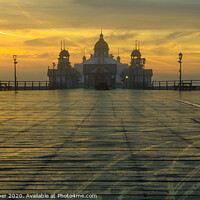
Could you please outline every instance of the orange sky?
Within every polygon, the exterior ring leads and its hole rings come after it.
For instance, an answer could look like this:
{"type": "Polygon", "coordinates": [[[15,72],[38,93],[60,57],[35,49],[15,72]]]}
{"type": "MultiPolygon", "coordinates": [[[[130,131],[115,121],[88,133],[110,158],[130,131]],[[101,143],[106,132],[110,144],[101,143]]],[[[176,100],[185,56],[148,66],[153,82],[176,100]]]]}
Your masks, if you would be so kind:
{"type": "Polygon", "coordinates": [[[189,2],[185,0],[143,0],[139,1],[133,0],[126,0],[122,1],[116,0],[48,0],[44,1],[34,0],[20,0],[16,1],[12,0],[0,0],[0,4],[2,11],[0,14],[0,80],[13,80],[13,62],[12,55],[17,53],[18,57],[17,74],[19,80],[48,80],[46,75],[48,66],[52,66],[52,62],[57,62],[57,58],[60,50],[60,40],[66,40],[66,47],[71,55],[70,60],[72,64],[81,62],[82,57],[85,49],[87,59],[93,51],[94,45],[99,38],[100,30],[103,29],[104,38],[109,43],[110,53],[117,57],[118,47],[120,50],[120,55],[123,63],[130,63],[130,55],[133,48],[135,40],[141,40],[141,53],[147,60],[146,68],[152,68],[154,73],[153,79],[159,80],[174,79],[178,79],[178,72],[179,68],[178,59],[178,55],[180,51],[183,53],[183,78],[188,79],[200,79],[200,40],[199,23],[200,15],[198,11],[200,10],[200,2],[196,0],[192,0],[189,2]]]}

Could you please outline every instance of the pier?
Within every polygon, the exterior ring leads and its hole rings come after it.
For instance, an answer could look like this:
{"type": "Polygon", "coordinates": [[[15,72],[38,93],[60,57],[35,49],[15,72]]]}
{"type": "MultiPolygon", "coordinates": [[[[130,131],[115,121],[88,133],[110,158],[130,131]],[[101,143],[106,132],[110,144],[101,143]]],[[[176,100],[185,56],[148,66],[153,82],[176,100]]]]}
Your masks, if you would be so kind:
{"type": "MultiPolygon", "coordinates": [[[[125,89],[127,89],[125,88],[132,89],[140,89],[159,90],[180,90],[180,84],[179,80],[175,80],[159,81],[153,80],[155,81],[152,81],[150,86],[148,87],[142,84],[137,87],[132,88],[127,85],[120,87],[125,89]]],[[[16,82],[17,90],[51,90],[56,88],[52,85],[51,85],[49,81],[18,81],[16,82]]],[[[200,80],[183,80],[181,84],[181,90],[200,90],[200,80]]],[[[0,81],[0,91],[10,90],[14,90],[15,88],[15,82],[13,81],[0,81]]],[[[79,87],[77,83],[78,88],[83,88],[84,86],[83,84],[79,87]]],[[[62,85],[60,85],[60,88],[62,88],[62,85]]]]}
{"type": "MultiPolygon", "coordinates": [[[[151,89],[164,90],[180,90],[180,81],[178,80],[172,80],[162,81],[158,81],[154,80],[156,81],[152,81],[151,85],[151,89]]],[[[182,80],[181,83],[181,90],[200,90],[200,80],[182,80]]]]}
{"type": "Polygon", "coordinates": [[[200,180],[199,176],[200,168],[200,139],[199,135],[200,125],[200,106],[199,101],[200,91],[186,91],[182,93],[178,91],[136,90],[119,89],[103,91],[78,89],[76,90],[53,90],[21,91],[16,94],[11,91],[1,91],[0,96],[0,105],[1,109],[0,122],[1,127],[0,134],[1,161],[0,166],[0,189],[2,194],[34,194],[38,193],[49,194],[87,194],[98,195],[97,200],[125,200],[132,199],[147,200],[180,199],[199,200],[200,192],[200,180]]]}
{"type": "MultiPolygon", "coordinates": [[[[48,90],[53,88],[51,87],[50,86],[49,81],[16,81],[16,84],[17,90],[48,90]]],[[[0,91],[2,90],[6,91],[4,90],[15,90],[15,81],[0,81],[0,91]]]]}

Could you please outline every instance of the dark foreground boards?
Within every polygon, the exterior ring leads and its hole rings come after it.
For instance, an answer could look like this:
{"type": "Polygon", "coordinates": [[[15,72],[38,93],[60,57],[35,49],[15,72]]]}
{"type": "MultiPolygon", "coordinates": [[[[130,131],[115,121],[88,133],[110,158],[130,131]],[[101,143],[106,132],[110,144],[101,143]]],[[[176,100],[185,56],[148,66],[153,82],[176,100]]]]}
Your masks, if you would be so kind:
{"type": "MultiPolygon", "coordinates": [[[[40,193],[45,194],[87,194],[98,195],[96,199],[101,200],[143,200],[147,199],[154,200],[200,200],[200,194],[200,139],[200,118],[199,91],[157,91],[113,90],[103,91],[79,89],[75,90],[47,91],[20,91],[15,95],[13,91],[1,92],[0,97],[0,153],[0,194],[35,194],[40,193]]],[[[57,197],[53,199],[65,199],[57,197]]]]}

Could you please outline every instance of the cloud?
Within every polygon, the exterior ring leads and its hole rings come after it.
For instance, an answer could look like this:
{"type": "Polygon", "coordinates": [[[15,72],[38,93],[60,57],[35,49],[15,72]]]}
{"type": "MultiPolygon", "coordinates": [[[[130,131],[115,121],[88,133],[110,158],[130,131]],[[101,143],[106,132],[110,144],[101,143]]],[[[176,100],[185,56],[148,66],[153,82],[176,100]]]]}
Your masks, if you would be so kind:
{"type": "Polygon", "coordinates": [[[198,20],[200,16],[199,9],[200,11],[200,2],[195,0],[185,1],[187,0],[167,0],[122,0],[70,0],[72,1],[60,0],[55,1],[53,0],[44,1],[36,0],[19,0],[17,1],[11,0],[4,2],[0,1],[0,6],[4,8],[0,13],[1,23],[1,29],[25,29],[29,28],[33,29],[42,28],[46,29],[49,28],[78,28],[76,27],[87,29],[91,28],[95,29],[97,28],[129,30],[146,29],[164,29],[171,28],[198,29],[198,20]]]}
{"type": "Polygon", "coordinates": [[[178,39],[182,38],[186,36],[190,36],[194,34],[195,33],[197,32],[195,31],[196,32],[192,31],[188,31],[190,32],[186,31],[185,32],[183,31],[179,32],[181,31],[175,31],[177,32],[173,32],[169,34],[165,37],[165,40],[171,40],[178,39]]]}
{"type": "Polygon", "coordinates": [[[151,36],[147,38],[144,38],[143,42],[142,40],[142,44],[146,46],[151,45],[149,46],[156,45],[158,49],[162,46],[168,46],[171,44],[175,45],[176,44],[191,44],[197,41],[199,41],[198,34],[200,32],[196,31],[190,31],[184,30],[182,31],[169,31],[159,32],[152,34],[150,34],[151,36]]]}
{"type": "Polygon", "coordinates": [[[44,54],[41,54],[34,56],[38,59],[42,59],[51,57],[50,56],[50,54],[48,53],[42,53],[44,54]]]}
{"type": "Polygon", "coordinates": [[[46,46],[45,47],[57,46],[55,45],[60,44],[61,39],[62,40],[66,40],[66,41],[67,45],[70,46],[75,46],[75,47],[77,46],[73,41],[69,40],[64,39],[66,38],[60,37],[49,37],[47,38],[38,38],[30,40],[28,40],[24,41],[24,44],[28,46],[42,47],[46,46]]]}
{"type": "MultiPolygon", "coordinates": [[[[134,39],[137,35],[137,33],[129,32],[121,32],[123,33],[119,32],[114,31],[107,33],[108,32],[104,33],[103,31],[104,39],[109,43],[118,43],[126,41],[130,39],[134,39]]],[[[98,34],[94,36],[89,37],[83,36],[83,37],[78,39],[78,43],[83,44],[81,45],[87,44],[87,47],[89,43],[90,44],[93,46],[99,39],[100,31],[99,29],[99,36],[98,34]]]]}
{"type": "Polygon", "coordinates": [[[113,32],[107,36],[106,37],[106,38],[114,43],[117,42],[122,42],[120,41],[124,42],[126,40],[132,39],[132,40],[139,34],[131,32],[127,32],[123,33],[115,31],[116,32],[113,32]]]}
{"type": "Polygon", "coordinates": [[[181,13],[186,15],[190,14],[191,15],[199,14],[200,3],[198,1],[194,0],[189,1],[189,2],[185,0],[167,0],[169,1],[163,0],[122,0],[124,1],[118,0],[83,0],[72,0],[71,2],[72,6],[73,4],[78,5],[82,7],[82,9],[86,9],[91,8],[98,12],[103,10],[105,15],[105,13],[109,12],[110,14],[114,13],[119,14],[124,13],[128,14],[131,10],[132,12],[131,14],[135,16],[136,14],[143,15],[148,15],[150,14],[155,16],[159,15],[160,16],[167,14],[167,15],[171,14],[175,14],[176,15],[181,13]]]}
{"type": "Polygon", "coordinates": [[[28,59],[26,60],[30,59],[32,60],[35,59],[41,59],[39,60],[43,59],[47,59],[51,58],[51,54],[49,53],[44,53],[40,54],[25,54],[18,56],[20,61],[21,60],[28,59]]]}
{"type": "MultiPolygon", "coordinates": [[[[42,0],[0,0],[0,5],[2,9],[0,13],[0,35],[1,41],[0,46],[0,60],[5,69],[11,66],[13,53],[19,55],[19,66],[25,69],[28,65],[31,68],[37,66],[48,66],[50,63],[55,62],[60,51],[60,40],[66,40],[66,48],[69,48],[70,58],[70,62],[75,63],[80,61],[83,55],[85,50],[87,57],[93,52],[94,45],[98,41],[101,29],[103,29],[104,38],[108,43],[111,52],[116,56],[120,47],[120,55],[123,61],[129,63],[130,61],[130,54],[134,46],[134,40],[141,40],[141,52],[144,57],[152,59],[156,61],[166,62],[170,64],[177,63],[177,56],[180,51],[184,53],[184,63],[194,63],[185,65],[188,70],[195,65],[196,69],[195,74],[200,72],[198,67],[200,48],[199,49],[200,36],[199,32],[200,4],[200,0],[106,0],[42,0]]],[[[148,67],[157,70],[161,68],[167,72],[167,65],[164,69],[162,63],[155,63],[147,62],[148,67]]],[[[30,78],[33,73],[30,72],[30,78]]]]}

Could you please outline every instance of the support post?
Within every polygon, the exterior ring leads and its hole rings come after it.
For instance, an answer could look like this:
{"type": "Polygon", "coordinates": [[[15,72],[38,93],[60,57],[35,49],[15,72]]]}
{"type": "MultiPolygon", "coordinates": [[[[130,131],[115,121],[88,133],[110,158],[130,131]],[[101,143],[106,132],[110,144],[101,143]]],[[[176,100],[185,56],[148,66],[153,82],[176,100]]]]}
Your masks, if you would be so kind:
{"type": "Polygon", "coordinates": [[[15,89],[15,93],[17,93],[17,79],[16,70],[16,66],[18,62],[16,61],[17,59],[17,55],[13,55],[14,65],[14,77],[15,89]]]}
{"type": "Polygon", "coordinates": [[[178,61],[180,64],[180,71],[179,69],[180,74],[179,79],[180,77],[179,84],[180,87],[179,88],[181,92],[182,86],[182,71],[181,67],[182,61],[181,62],[182,58],[182,55],[184,54],[180,53],[179,54],[179,61],[178,61]]]}

